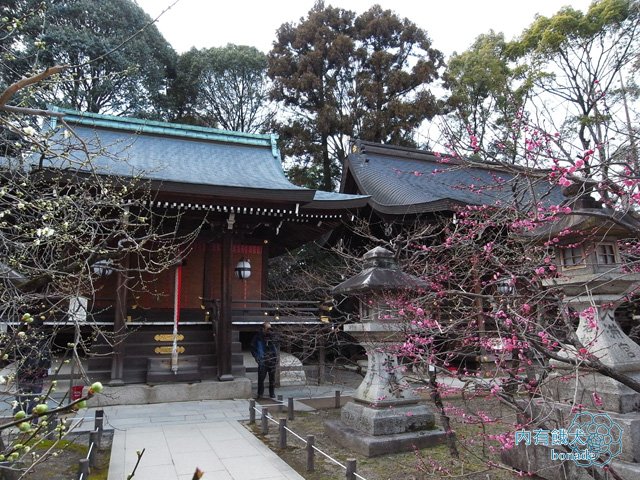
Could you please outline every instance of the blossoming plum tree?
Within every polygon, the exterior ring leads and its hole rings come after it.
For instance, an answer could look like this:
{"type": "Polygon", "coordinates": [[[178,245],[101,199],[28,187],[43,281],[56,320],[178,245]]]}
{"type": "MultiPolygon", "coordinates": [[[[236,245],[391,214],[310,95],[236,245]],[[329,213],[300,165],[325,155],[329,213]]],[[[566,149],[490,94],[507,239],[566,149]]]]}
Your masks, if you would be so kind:
{"type": "MultiPolygon", "coordinates": [[[[568,227],[545,237],[539,233],[582,210],[581,203],[588,197],[605,208],[588,210],[602,226],[606,222],[626,231],[628,238],[618,240],[622,264],[611,267],[629,272],[638,272],[638,149],[637,129],[633,127],[638,110],[631,86],[635,84],[638,47],[638,3],[633,1],[604,0],[594,3],[586,14],[567,8],[550,18],[540,17],[510,46],[499,37],[501,59],[508,65],[499,92],[494,92],[494,102],[505,108],[490,113],[489,95],[477,99],[484,107],[473,115],[464,104],[456,125],[446,129],[446,153],[441,155],[442,171],[471,167],[494,169],[496,182],[489,186],[462,184],[456,187],[476,194],[491,189],[516,192],[524,185],[529,194],[488,202],[479,200],[427,219],[385,238],[375,234],[364,221],[357,233],[361,241],[393,250],[406,270],[423,278],[429,286],[417,296],[388,297],[389,311],[406,319],[406,340],[396,353],[404,357],[407,375],[431,388],[444,417],[479,426],[480,435],[460,440],[459,449],[483,437],[487,451],[513,448],[515,430],[545,428],[547,419],[532,414],[527,402],[553,402],[546,387],[561,363],[573,376],[582,371],[598,372],[640,393],[640,384],[633,378],[603,364],[593,346],[582,342],[575,333],[579,315],[596,333],[601,320],[594,309],[577,312],[566,307],[563,290],[551,280],[562,279],[555,256],[603,238],[598,228],[579,231],[568,227]],[[446,402],[450,389],[437,381],[427,366],[435,367],[436,372],[452,371],[465,385],[474,387],[469,395],[484,397],[484,407],[462,409],[446,402]],[[505,421],[486,409],[487,403],[495,401],[515,414],[505,421]],[[561,202],[553,192],[563,189],[567,195],[561,202]],[[516,109],[505,109],[511,95],[516,109]],[[533,187],[542,180],[548,187],[542,190],[533,187]],[[512,81],[510,93],[503,84],[512,81]]],[[[577,399],[572,406],[575,411],[603,408],[603,397],[595,390],[588,406],[577,399]]],[[[634,289],[625,293],[618,306],[632,310],[636,293],[634,289]]],[[[456,85],[450,74],[447,81],[458,89],[469,87],[469,81],[486,79],[471,75],[456,85]]],[[[483,459],[487,467],[511,468],[488,456],[483,459]]],[[[605,478],[604,469],[585,469],[593,478],[605,478]]],[[[475,45],[487,56],[486,40],[475,45]]],[[[606,474],[619,478],[610,464],[606,474]]],[[[412,174],[429,180],[425,172],[417,171],[412,174]]],[[[484,84],[464,95],[482,90],[484,84]]]]}

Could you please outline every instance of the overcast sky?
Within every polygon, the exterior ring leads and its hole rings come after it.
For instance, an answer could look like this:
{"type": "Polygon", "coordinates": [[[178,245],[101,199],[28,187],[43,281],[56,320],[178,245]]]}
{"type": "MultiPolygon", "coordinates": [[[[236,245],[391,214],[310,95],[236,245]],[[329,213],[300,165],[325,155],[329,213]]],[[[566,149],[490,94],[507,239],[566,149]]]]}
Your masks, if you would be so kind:
{"type": "MultiPolygon", "coordinates": [[[[465,51],[477,36],[492,29],[498,32],[503,32],[508,40],[517,35],[532,22],[536,13],[549,16],[566,4],[585,12],[592,0],[381,0],[377,1],[357,0],[325,0],[326,4],[354,10],[359,14],[378,2],[384,9],[391,9],[401,16],[407,17],[429,33],[435,47],[442,51],[447,57],[455,51],[465,51]]],[[[270,51],[277,27],[287,22],[297,23],[311,8],[316,0],[240,0],[230,1],[208,0],[180,0],[177,4],[161,17],[157,25],[169,43],[180,53],[188,50],[194,46],[198,48],[223,46],[229,43],[254,46],[265,52],[270,51]]],[[[175,0],[136,0],[139,5],[154,18],[175,0]]]]}

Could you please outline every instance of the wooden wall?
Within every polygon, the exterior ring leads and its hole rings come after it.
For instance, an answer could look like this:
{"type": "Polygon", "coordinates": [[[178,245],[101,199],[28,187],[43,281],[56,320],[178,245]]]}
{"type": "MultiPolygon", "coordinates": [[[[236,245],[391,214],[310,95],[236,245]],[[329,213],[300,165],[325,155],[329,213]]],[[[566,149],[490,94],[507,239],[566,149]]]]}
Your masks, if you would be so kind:
{"type": "MultiPolygon", "coordinates": [[[[221,295],[221,245],[217,243],[208,243],[200,238],[194,244],[192,249],[184,260],[182,272],[181,310],[202,310],[203,299],[212,300],[219,299],[221,295]],[[207,292],[203,287],[207,282],[210,286],[207,292]]],[[[140,281],[134,287],[134,291],[129,293],[128,299],[129,309],[133,316],[138,316],[141,312],[151,310],[166,310],[173,309],[174,300],[175,268],[171,268],[157,275],[143,273],[140,281]]],[[[262,258],[264,248],[260,245],[240,245],[233,245],[233,267],[242,259],[248,259],[253,270],[249,279],[243,280],[233,277],[232,294],[234,301],[251,300],[259,300],[262,296],[263,263],[262,258]]],[[[115,282],[116,274],[99,280],[97,284],[98,290],[94,304],[94,308],[112,307],[115,300],[115,282]]],[[[137,268],[137,262],[132,261],[132,268],[137,268]]]]}

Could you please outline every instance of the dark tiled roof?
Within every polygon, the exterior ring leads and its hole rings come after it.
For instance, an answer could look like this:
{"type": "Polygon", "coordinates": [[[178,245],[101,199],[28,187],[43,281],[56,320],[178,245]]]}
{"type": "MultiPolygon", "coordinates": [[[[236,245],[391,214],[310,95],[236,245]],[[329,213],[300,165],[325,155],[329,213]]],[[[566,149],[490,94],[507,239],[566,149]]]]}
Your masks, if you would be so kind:
{"type": "MultiPolygon", "coordinates": [[[[189,184],[278,190],[307,191],[309,199],[313,198],[313,191],[291,184],[284,175],[277,152],[272,148],[269,136],[238,137],[251,142],[237,142],[238,138],[231,132],[226,136],[223,131],[212,129],[209,137],[202,128],[186,130],[185,126],[166,124],[162,127],[155,121],[152,126],[135,119],[122,119],[106,116],[109,121],[100,121],[95,114],[90,117],[67,115],[65,120],[79,137],[89,144],[92,150],[103,149],[104,154],[95,156],[92,161],[93,167],[102,173],[124,176],[142,175],[151,180],[189,184]]],[[[52,159],[52,165],[63,167],[65,162],[83,161],[82,153],[76,151],[70,160],[52,159]]],[[[78,143],[74,136],[63,139],[64,131],[59,128],[56,140],[68,144],[78,143]]]]}
{"type": "Polygon", "coordinates": [[[369,202],[374,210],[387,214],[405,214],[447,210],[456,205],[469,204],[513,204],[516,198],[521,206],[530,206],[532,198],[531,181],[535,184],[534,190],[537,201],[560,203],[563,198],[559,189],[552,187],[544,177],[522,179],[516,171],[489,165],[483,167],[445,161],[431,153],[417,150],[386,146],[365,142],[357,142],[358,150],[348,156],[341,191],[345,190],[346,180],[350,175],[356,183],[357,193],[371,195],[369,202]]]}
{"type": "MultiPolygon", "coordinates": [[[[140,176],[162,184],[164,189],[176,188],[193,193],[228,195],[299,202],[313,208],[346,208],[364,205],[365,199],[361,196],[346,195],[314,191],[290,183],[283,172],[275,135],[261,135],[139,119],[55,109],[64,114],[64,120],[92,151],[102,151],[92,159],[92,168],[99,173],[121,176],[140,176]]],[[[50,158],[48,166],[60,168],[75,167],[85,160],[78,150],[69,158],[50,158]]],[[[67,135],[54,118],[52,126],[55,130],[54,139],[62,144],[79,144],[74,135],[67,135]]]]}
{"type": "MultiPolygon", "coordinates": [[[[272,155],[270,148],[196,140],[188,138],[143,134],[73,125],[74,132],[87,142],[97,145],[96,138],[107,151],[105,155],[98,155],[93,160],[93,167],[104,173],[126,176],[144,175],[147,179],[192,184],[250,188],[292,190],[302,191],[306,189],[291,184],[286,178],[280,166],[280,160],[272,155]]],[[[81,153],[77,152],[73,156],[77,162],[82,159],[81,153]]],[[[72,136],[67,142],[75,141],[72,136]]],[[[313,198],[312,191],[309,198],[313,198]]]]}

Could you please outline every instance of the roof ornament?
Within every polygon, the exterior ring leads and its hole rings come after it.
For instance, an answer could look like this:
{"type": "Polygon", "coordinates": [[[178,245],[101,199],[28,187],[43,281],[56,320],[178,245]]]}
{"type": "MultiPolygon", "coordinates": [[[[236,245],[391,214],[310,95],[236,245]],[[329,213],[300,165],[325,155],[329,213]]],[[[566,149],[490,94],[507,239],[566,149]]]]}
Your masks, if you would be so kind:
{"type": "Polygon", "coordinates": [[[273,134],[270,134],[270,139],[272,154],[275,158],[280,158],[280,153],[279,149],[277,145],[278,136],[279,135],[271,133],[273,134]]]}

